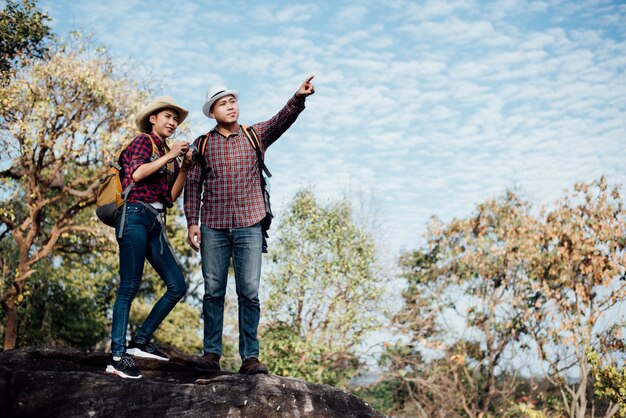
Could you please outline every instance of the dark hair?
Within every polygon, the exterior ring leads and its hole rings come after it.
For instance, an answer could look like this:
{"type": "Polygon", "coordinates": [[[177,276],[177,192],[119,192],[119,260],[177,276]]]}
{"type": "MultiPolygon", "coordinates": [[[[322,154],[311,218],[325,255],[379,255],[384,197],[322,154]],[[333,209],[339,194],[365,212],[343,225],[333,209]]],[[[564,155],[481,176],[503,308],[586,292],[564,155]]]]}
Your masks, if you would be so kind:
{"type": "Polygon", "coordinates": [[[153,116],[157,117],[158,114],[164,111],[169,110],[175,112],[175,113],[180,119],[180,114],[177,109],[167,107],[156,110],[149,115],[148,116],[147,121],[151,126],[155,125],[149,119],[153,116]]]}

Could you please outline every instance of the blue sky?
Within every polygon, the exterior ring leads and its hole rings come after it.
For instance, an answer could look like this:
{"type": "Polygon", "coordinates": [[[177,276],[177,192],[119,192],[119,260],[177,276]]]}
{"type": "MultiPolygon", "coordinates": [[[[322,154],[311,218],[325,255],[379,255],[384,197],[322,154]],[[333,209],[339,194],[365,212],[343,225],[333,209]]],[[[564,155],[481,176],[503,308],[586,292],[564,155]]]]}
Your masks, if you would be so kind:
{"type": "Polygon", "coordinates": [[[626,184],[626,42],[626,5],[622,2],[598,1],[410,1],[398,0],[345,2],[320,0],[314,2],[190,1],[163,2],[131,0],[40,1],[39,6],[51,16],[53,31],[62,38],[72,28],[91,33],[121,61],[138,63],[138,75],[155,81],[155,94],[169,94],[190,111],[188,122],[191,140],[214,126],[201,112],[207,88],[218,83],[240,91],[240,123],[249,124],[269,118],[280,109],[309,73],[315,75],[316,94],[307,99],[307,109],[287,133],[267,152],[267,163],[273,174],[272,199],[278,215],[298,189],[310,185],[323,202],[348,194],[373,196],[385,249],[390,255],[420,247],[429,217],[434,214],[445,221],[470,214],[477,203],[514,187],[537,207],[555,202],[575,181],[591,181],[605,174],[612,184],[626,184]]]}

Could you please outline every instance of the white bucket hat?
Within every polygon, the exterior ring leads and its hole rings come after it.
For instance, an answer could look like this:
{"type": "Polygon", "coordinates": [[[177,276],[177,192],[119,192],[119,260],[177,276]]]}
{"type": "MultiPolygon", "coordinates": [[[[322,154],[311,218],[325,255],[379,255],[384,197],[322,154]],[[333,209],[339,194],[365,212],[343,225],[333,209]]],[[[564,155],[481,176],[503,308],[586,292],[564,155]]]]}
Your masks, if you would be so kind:
{"type": "Polygon", "coordinates": [[[179,122],[178,120],[179,126],[185,120],[189,112],[176,104],[175,100],[170,96],[158,96],[153,99],[151,103],[144,107],[137,115],[136,120],[135,118],[136,125],[140,132],[148,133],[152,130],[152,126],[149,120],[149,116],[163,109],[173,109],[178,112],[179,122]]]}
{"type": "Polygon", "coordinates": [[[221,98],[225,96],[232,95],[237,99],[239,94],[237,90],[230,90],[225,86],[213,86],[208,89],[205,102],[203,106],[203,112],[207,117],[211,118],[210,113],[211,108],[214,103],[221,98]]]}

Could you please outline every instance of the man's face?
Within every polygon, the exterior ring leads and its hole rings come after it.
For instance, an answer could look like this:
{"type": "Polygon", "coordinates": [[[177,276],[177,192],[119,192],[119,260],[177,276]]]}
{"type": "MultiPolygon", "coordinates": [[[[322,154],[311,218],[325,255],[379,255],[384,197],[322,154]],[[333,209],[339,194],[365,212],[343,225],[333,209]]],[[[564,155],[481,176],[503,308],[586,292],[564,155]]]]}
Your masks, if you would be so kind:
{"type": "Polygon", "coordinates": [[[213,105],[210,114],[220,124],[229,124],[237,122],[239,113],[238,104],[236,99],[233,95],[229,95],[218,99],[213,105]]]}
{"type": "Polygon", "coordinates": [[[172,109],[166,109],[161,111],[155,115],[150,115],[150,121],[153,125],[153,130],[159,138],[164,139],[172,135],[175,131],[178,126],[179,121],[179,117],[178,112],[172,109]]]}

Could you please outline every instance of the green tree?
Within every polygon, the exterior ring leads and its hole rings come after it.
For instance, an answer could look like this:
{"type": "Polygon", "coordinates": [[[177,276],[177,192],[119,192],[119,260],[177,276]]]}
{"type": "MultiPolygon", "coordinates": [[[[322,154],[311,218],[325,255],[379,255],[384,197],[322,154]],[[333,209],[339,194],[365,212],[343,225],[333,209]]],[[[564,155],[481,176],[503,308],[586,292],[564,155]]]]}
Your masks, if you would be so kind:
{"type": "MultiPolygon", "coordinates": [[[[46,344],[76,347],[82,349],[106,348],[103,342],[109,341],[112,309],[119,284],[118,248],[112,229],[107,228],[101,232],[105,239],[95,248],[86,247],[84,252],[73,248],[71,252],[57,251],[55,257],[42,260],[24,288],[24,300],[19,306],[21,322],[18,337],[19,345],[33,345],[46,344]]],[[[156,332],[155,339],[158,343],[187,352],[198,352],[202,349],[200,316],[201,310],[201,278],[198,273],[199,258],[186,243],[186,232],[178,205],[169,210],[167,226],[168,236],[181,264],[187,283],[188,291],[185,297],[170,314],[156,332]]],[[[129,321],[129,330],[131,335],[145,319],[155,302],[166,291],[162,281],[147,262],[139,292],[132,306],[129,321]]],[[[92,215],[88,210],[80,213],[93,223],[92,215]]],[[[5,318],[0,311],[0,320],[5,318]]],[[[14,241],[4,240],[9,244],[14,241]]]]}
{"type": "MultiPolygon", "coordinates": [[[[598,352],[594,350],[588,350],[587,357],[588,361],[592,368],[592,371],[595,382],[595,393],[598,397],[609,400],[613,405],[608,410],[606,416],[610,416],[617,413],[620,418],[626,418],[626,366],[618,367],[615,363],[611,362],[602,361],[598,352]],[[608,366],[602,365],[608,362],[608,366]]],[[[624,345],[620,343],[622,354],[624,351],[624,345]]]]}
{"type": "Polygon", "coordinates": [[[0,87],[0,146],[4,151],[0,161],[0,197],[1,201],[0,226],[3,236],[12,240],[16,251],[0,291],[0,300],[5,316],[4,349],[15,348],[18,331],[18,306],[23,300],[24,285],[36,271],[37,264],[58,252],[86,251],[99,247],[102,241],[101,225],[91,216],[78,216],[95,202],[95,193],[106,162],[122,141],[132,136],[132,116],[143,101],[145,95],[136,82],[117,70],[115,65],[102,49],[92,50],[81,39],[53,47],[45,60],[26,59],[10,83],[0,87]]]}
{"type": "Polygon", "coordinates": [[[30,58],[41,58],[48,52],[45,40],[51,36],[50,29],[45,22],[51,19],[36,8],[35,1],[29,0],[18,2],[11,0],[7,0],[4,8],[0,13],[0,73],[2,77],[3,84],[8,81],[13,70],[22,62],[30,58]]]}
{"type": "MultiPolygon", "coordinates": [[[[101,341],[109,324],[107,313],[113,297],[114,276],[116,269],[111,267],[117,262],[117,257],[108,250],[110,243],[103,237],[97,241],[64,246],[55,251],[55,255],[41,260],[37,264],[32,275],[24,286],[22,302],[18,305],[18,312],[21,319],[17,340],[20,345],[50,344],[85,348],[92,348],[101,341]]],[[[17,265],[18,254],[15,242],[9,235],[0,244],[6,249],[0,260],[3,266],[0,280],[3,284],[9,282],[17,265]]],[[[81,222],[93,223],[92,214],[86,210],[77,215],[81,222]]],[[[4,323],[6,319],[5,312],[0,310],[0,323],[4,323]]]]}
{"type": "Polygon", "coordinates": [[[45,259],[31,277],[24,291],[25,299],[19,306],[21,322],[18,335],[19,345],[39,345],[43,344],[74,347],[85,350],[94,348],[109,332],[109,322],[106,317],[107,309],[112,297],[111,281],[108,281],[106,275],[96,275],[94,266],[84,264],[94,261],[98,262],[97,257],[88,257],[76,255],[64,256],[61,265],[45,259]]]}
{"type": "Polygon", "coordinates": [[[280,374],[300,377],[313,382],[342,385],[357,373],[359,362],[357,350],[365,335],[379,326],[380,314],[377,309],[381,297],[383,281],[376,262],[374,241],[370,235],[352,221],[352,210],[347,200],[342,200],[325,207],[319,205],[311,191],[303,190],[296,194],[277,230],[270,255],[272,266],[267,276],[270,292],[266,302],[268,323],[262,330],[264,347],[267,352],[270,369],[280,374]]]}

